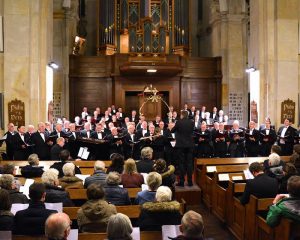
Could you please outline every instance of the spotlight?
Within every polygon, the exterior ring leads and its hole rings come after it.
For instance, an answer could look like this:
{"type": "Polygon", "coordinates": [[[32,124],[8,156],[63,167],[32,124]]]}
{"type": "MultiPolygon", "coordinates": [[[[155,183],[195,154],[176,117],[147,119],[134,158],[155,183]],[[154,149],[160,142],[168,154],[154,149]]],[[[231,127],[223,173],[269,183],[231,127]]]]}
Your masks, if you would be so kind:
{"type": "Polygon", "coordinates": [[[53,62],[49,62],[48,65],[50,67],[53,69],[58,69],[59,67],[56,63],[52,61],[53,62]]]}

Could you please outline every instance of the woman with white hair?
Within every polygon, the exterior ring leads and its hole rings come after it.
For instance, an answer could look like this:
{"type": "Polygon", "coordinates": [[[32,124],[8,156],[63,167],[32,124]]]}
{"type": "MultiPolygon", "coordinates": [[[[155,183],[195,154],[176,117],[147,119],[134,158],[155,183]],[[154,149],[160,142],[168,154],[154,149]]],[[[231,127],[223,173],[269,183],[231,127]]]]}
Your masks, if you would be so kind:
{"type": "Polygon", "coordinates": [[[58,203],[62,202],[64,207],[74,206],[69,196],[69,195],[70,194],[60,187],[59,186],[58,174],[59,174],[58,170],[51,168],[49,169],[43,173],[42,177],[42,181],[44,184],[46,188],[46,195],[45,202],[54,203],[58,203]]]}
{"type": "Polygon", "coordinates": [[[79,188],[79,189],[83,188],[83,184],[82,180],[75,176],[75,165],[72,163],[66,163],[62,168],[64,175],[63,177],[59,179],[60,183],[60,185],[63,189],[74,188],[79,188]]]}
{"type": "Polygon", "coordinates": [[[169,187],[164,186],[160,186],[157,190],[155,198],[156,198],[154,202],[147,202],[143,204],[139,218],[139,226],[142,231],[161,231],[161,225],[179,225],[181,221],[180,207],[180,203],[176,201],[172,201],[172,192],[169,187]]]}
{"type": "Polygon", "coordinates": [[[274,153],[273,153],[269,155],[269,160],[268,158],[267,163],[264,163],[265,168],[265,172],[268,176],[279,179],[279,180],[284,176],[283,171],[284,162],[280,160],[280,156],[278,154],[274,153]]]}
{"type": "Polygon", "coordinates": [[[42,167],[39,166],[39,158],[37,154],[31,154],[30,156],[29,154],[28,161],[29,165],[27,165],[21,168],[21,172],[22,176],[26,178],[30,178],[41,177],[44,171],[43,171],[42,167]]]}
{"type": "Polygon", "coordinates": [[[108,240],[121,240],[119,239],[126,240],[131,240],[133,239],[131,235],[131,234],[133,230],[131,222],[129,218],[125,215],[121,213],[117,213],[117,214],[111,216],[109,219],[107,227],[107,234],[108,240]]]}

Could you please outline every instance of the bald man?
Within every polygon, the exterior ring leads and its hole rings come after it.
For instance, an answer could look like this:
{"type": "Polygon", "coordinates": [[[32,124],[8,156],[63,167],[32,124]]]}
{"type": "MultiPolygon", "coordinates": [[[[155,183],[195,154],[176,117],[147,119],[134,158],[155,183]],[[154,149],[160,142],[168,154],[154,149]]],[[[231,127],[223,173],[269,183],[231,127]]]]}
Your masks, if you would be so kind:
{"type": "Polygon", "coordinates": [[[58,213],[50,215],[46,221],[45,226],[45,235],[49,240],[53,239],[60,240],[67,240],[67,238],[70,233],[71,227],[70,228],[71,222],[71,221],[68,215],[64,213],[58,213]]]}

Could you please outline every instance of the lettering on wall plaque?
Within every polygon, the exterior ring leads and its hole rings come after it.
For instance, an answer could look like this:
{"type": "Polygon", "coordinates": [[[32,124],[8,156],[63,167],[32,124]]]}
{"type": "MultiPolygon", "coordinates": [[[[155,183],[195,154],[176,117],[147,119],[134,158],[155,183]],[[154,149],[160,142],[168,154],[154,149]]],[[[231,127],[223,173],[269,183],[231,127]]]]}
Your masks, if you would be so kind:
{"type": "Polygon", "coordinates": [[[295,102],[289,99],[285,100],[281,103],[281,123],[283,123],[286,118],[291,119],[289,120],[293,123],[295,123],[295,110],[296,106],[295,102]]]}
{"type": "Polygon", "coordinates": [[[9,122],[13,123],[16,126],[20,126],[25,125],[25,103],[20,100],[15,99],[15,100],[10,101],[8,104],[8,116],[9,122]]]}

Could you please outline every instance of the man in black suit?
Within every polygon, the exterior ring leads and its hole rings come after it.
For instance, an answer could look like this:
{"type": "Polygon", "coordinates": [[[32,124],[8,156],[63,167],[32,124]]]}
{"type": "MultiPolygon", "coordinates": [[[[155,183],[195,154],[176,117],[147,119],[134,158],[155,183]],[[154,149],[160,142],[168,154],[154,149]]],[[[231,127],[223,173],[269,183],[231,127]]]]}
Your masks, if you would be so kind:
{"type": "Polygon", "coordinates": [[[14,130],[14,124],[12,123],[7,124],[8,130],[5,134],[6,136],[5,144],[6,142],[6,155],[8,160],[13,160],[14,153],[13,136],[18,133],[14,130]]]}
{"type": "Polygon", "coordinates": [[[271,148],[277,139],[276,131],[271,127],[271,122],[269,118],[266,118],[265,122],[265,126],[264,128],[260,130],[260,144],[261,142],[260,149],[260,155],[263,156],[269,156],[271,152],[271,148]]]}
{"type": "Polygon", "coordinates": [[[14,147],[14,160],[27,160],[28,156],[27,145],[25,137],[25,126],[19,126],[18,129],[18,133],[13,136],[12,140],[14,147]]]}
{"type": "Polygon", "coordinates": [[[51,133],[49,136],[51,138],[52,138],[53,143],[55,143],[57,139],[57,138],[62,137],[66,137],[66,133],[63,131],[63,127],[61,123],[57,123],[55,127],[55,130],[52,132],[51,133]]]}
{"type": "Polygon", "coordinates": [[[64,150],[65,141],[63,137],[59,137],[58,139],[57,137],[56,144],[52,146],[51,151],[51,160],[59,160],[60,158],[60,154],[62,150],[64,150]]]}
{"type": "Polygon", "coordinates": [[[288,156],[292,154],[293,152],[294,138],[296,130],[291,125],[290,127],[291,122],[289,119],[285,119],[284,121],[284,125],[280,127],[277,134],[278,136],[278,144],[281,148],[283,157],[284,156],[288,156]]]}
{"type": "Polygon", "coordinates": [[[181,119],[177,121],[171,132],[176,134],[175,135],[176,143],[175,147],[177,148],[178,152],[178,160],[180,171],[180,180],[178,184],[178,186],[184,186],[184,180],[186,173],[187,175],[188,183],[189,187],[193,185],[192,177],[193,171],[193,153],[194,143],[192,135],[193,135],[194,124],[192,123],[194,122],[189,119],[188,118],[188,112],[186,111],[181,111],[181,119]]]}
{"type": "Polygon", "coordinates": [[[49,160],[50,158],[50,149],[53,144],[54,143],[50,141],[49,143],[48,138],[48,134],[45,130],[45,125],[43,122],[39,122],[41,123],[38,123],[38,131],[32,134],[31,137],[31,144],[35,145],[34,146],[34,153],[36,153],[39,157],[39,159],[44,160],[49,160]]]}
{"type": "Polygon", "coordinates": [[[139,158],[139,146],[137,136],[135,133],[135,127],[133,123],[130,123],[127,128],[128,132],[127,133],[124,137],[124,154],[126,159],[130,158],[137,159],[139,158]]]}
{"type": "Polygon", "coordinates": [[[250,121],[249,123],[249,127],[246,131],[245,136],[245,144],[247,155],[247,157],[257,157],[259,152],[259,141],[260,135],[259,137],[259,132],[256,128],[255,130],[255,123],[254,121],[250,121]]]}
{"type": "Polygon", "coordinates": [[[136,110],[132,110],[131,115],[129,118],[130,120],[130,122],[135,122],[133,123],[137,124],[139,120],[140,119],[136,116],[137,114],[136,110]]]}
{"type": "Polygon", "coordinates": [[[213,107],[213,110],[210,116],[210,117],[213,121],[214,122],[218,122],[218,117],[219,119],[218,112],[218,111],[216,107],[213,107]]]}
{"type": "Polygon", "coordinates": [[[44,184],[40,183],[33,183],[29,188],[29,196],[31,200],[28,209],[22,210],[17,212],[14,218],[15,227],[13,233],[19,235],[44,235],[44,231],[46,219],[52,214],[58,212],[55,210],[50,210],[46,209],[44,203],[46,195],[45,188],[44,184]]]}
{"type": "Polygon", "coordinates": [[[252,194],[258,198],[274,198],[278,192],[278,183],[276,179],[268,176],[263,172],[263,167],[260,163],[256,162],[252,162],[249,167],[249,171],[251,172],[254,177],[254,179],[248,180],[246,184],[244,192],[241,198],[240,197],[240,202],[244,205],[248,203],[250,198],[251,193],[252,194]]]}
{"type": "Polygon", "coordinates": [[[92,126],[91,125],[89,122],[86,122],[84,125],[84,131],[83,129],[80,133],[80,137],[87,138],[91,138],[91,137],[93,133],[93,131],[91,129],[92,126]]]}

